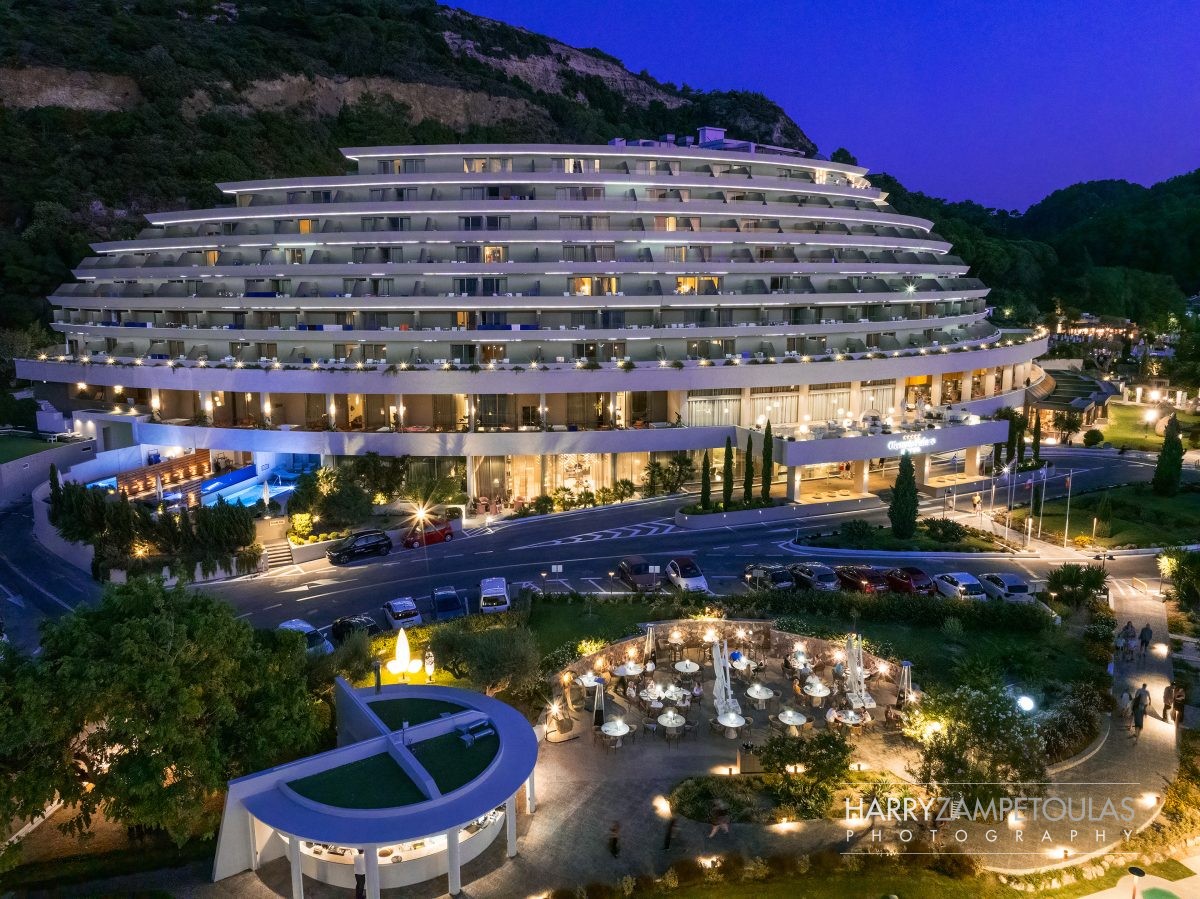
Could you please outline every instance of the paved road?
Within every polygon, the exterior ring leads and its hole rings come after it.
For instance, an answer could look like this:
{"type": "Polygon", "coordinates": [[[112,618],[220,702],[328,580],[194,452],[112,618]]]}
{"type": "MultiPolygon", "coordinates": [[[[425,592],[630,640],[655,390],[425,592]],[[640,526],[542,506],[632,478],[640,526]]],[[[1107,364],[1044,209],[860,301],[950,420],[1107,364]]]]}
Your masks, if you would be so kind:
{"type": "MultiPolygon", "coordinates": [[[[708,531],[687,531],[673,526],[673,511],[693,499],[673,497],[501,525],[469,533],[451,543],[414,550],[395,550],[390,557],[335,568],[320,560],[258,577],[237,580],[205,587],[233,604],[242,615],[261,627],[299,616],[322,628],[341,614],[378,610],[383,600],[403,595],[425,600],[436,586],[451,585],[473,600],[480,578],[493,575],[505,576],[511,583],[541,585],[546,572],[546,589],[602,592],[622,588],[608,576],[622,556],[636,553],[664,566],[670,555],[693,554],[718,594],[745,590],[740,577],[746,564],[755,560],[791,561],[812,552],[836,562],[836,551],[804,550],[791,544],[797,528],[778,524],[708,531]],[[551,565],[562,565],[562,573],[551,573],[551,565]]],[[[1073,492],[1148,479],[1154,464],[1139,457],[1076,450],[1049,450],[1044,455],[1056,462],[1049,481],[1048,496],[1064,493],[1067,470],[1074,468],[1073,492]]],[[[976,573],[993,570],[1015,570],[1036,578],[1061,561],[1041,553],[1004,559],[937,560],[929,556],[926,566],[933,571],[964,570],[976,573]]],[[[849,517],[865,517],[884,523],[887,511],[882,503],[873,509],[808,518],[801,532],[831,531],[849,517]]],[[[1116,579],[1155,574],[1152,557],[1120,558],[1108,563],[1116,579]]],[[[1004,506],[1007,485],[997,480],[996,509],[1004,506]]],[[[927,502],[922,514],[940,514],[941,502],[927,502]]],[[[901,559],[876,558],[872,565],[900,564],[901,559]]],[[[1013,493],[1027,496],[1022,475],[1013,493]]],[[[984,492],[985,509],[991,502],[991,490],[984,492]]],[[[963,496],[958,503],[965,510],[970,500],[963,496]]],[[[1073,559],[1091,560],[1071,551],[1073,559]]]]}

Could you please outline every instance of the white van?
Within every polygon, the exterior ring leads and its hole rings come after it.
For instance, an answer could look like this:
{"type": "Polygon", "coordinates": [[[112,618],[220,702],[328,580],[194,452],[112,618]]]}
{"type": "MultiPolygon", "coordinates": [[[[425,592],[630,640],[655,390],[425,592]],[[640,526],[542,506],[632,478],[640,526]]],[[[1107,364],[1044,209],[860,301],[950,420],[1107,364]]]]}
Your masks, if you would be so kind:
{"type": "Polygon", "coordinates": [[[507,585],[505,579],[501,577],[484,578],[480,583],[480,611],[485,614],[503,612],[510,610],[510,600],[507,585]]]}

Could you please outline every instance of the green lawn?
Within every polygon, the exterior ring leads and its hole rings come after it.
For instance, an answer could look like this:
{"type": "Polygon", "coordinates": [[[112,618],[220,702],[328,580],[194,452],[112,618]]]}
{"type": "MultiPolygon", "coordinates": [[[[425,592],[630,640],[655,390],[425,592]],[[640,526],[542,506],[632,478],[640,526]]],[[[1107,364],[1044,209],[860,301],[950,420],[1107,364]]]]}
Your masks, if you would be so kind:
{"type": "Polygon", "coordinates": [[[421,802],[426,798],[417,786],[386,752],[290,782],[288,786],[302,796],[317,802],[341,808],[364,809],[391,808],[421,802]]]}
{"type": "Polygon", "coordinates": [[[390,730],[399,730],[406,720],[412,726],[436,719],[445,714],[451,714],[463,711],[463,707],[458,704],[439,700],[412,698],[401,698],[369,702],[370,708],[390,730]]]}
{"type": "MultiPolygon", "coordinates": [[[[1097,533],[1097,543],[1106,547],[1146,546],[1168,546],[1194,543],[1200,540],[1200,492],[1184,491],[1173,497],[1161,497],[1154,494],[1147,484],[1114,488],[1108,492],[1114,507],[1109,536],[1104,536],[1102,527],[1097,533]]],[[[1069,540],[1079,536],[1091,537],[1094,518],[1104,491],[1071,497],[1069,540]]],[[[1042,525],[1044,538],[1049,531],[1052,540],[1060,543],[1066,518],[1066,502],[1065,498],[1046,501],[1042,525]]],[[[1027,509],[1013,511],[1013,527],[1020,531],[1028,513],[1027,509]]],[[[1039,523],[1035,517],[1035,533],[1039,523]]]]}
{"type": "Polygon", "coordinates": [[[21,436],[0,435],[0,464],[41,452],[51,447],[46,441],[21,436]]]}
{"type": "MultiPolygon", "coordinates": [[[[909,552],[1006,552],[1006,548],[985,534],[968,534],[963,540],[956,543],[948,543],[936,540],[923,531],[918,531],[911,539],[900,539],[893,536],[889,528],[885,528],[877,530],[868,546],[856,545],[850,548],[857,548],[884,551],[909,552]]],[[[831,548],[844,548],[848,546],[847,542],[839,533],[830,536],[816,538],[806,541],[806,545],[831,548]]]]}
{"type": "MultiPolygon", "coordinates": [[[[958,683],[955,670],[961,665],[987,664],[1037,694],[1045,685],[1067,683],[1089,679],[1095,668],[1083,657],[1080,639],[1062,627],[1039,634],[1028,634],[967,630],[960,636],[949,636],[937,627],[919,627],[896,623],[859,621],[858,626],[872,652],[881,643],[888,654],[894,654],[913,663],[913,680],[925,689],[935,686],[952,686],[958,683]]],[[[818,632],[826,628],[836,631],[850,630],[851,619],[802,614],[802,619],[818,632]]]]}
{"type": "MultiPolygon", "coordinates": [[[[1143,406],[1110,403],[1108,409],[1108,423],[1103,429],[1105,441],[1118,448],[1124,445],[1130,449],[1156,452],[1161,448],[1162,438],[1154,433],[1153,427],[1147,427],[1144,417],[1149,407],[1143,406]]],[[[1187,433],[1194,427],[1200,426],[1200,416],[1179,413],[1178,418],[1187,447],[1187,433]]],[[[1077,444],[1083,438],[1081,433],[1075,437],[1077,444]]]]}
{"type": "Polygon", "coordinates": [[[472,746],[466,746],[456,733],[450,733],[417,744],[410,748],[444,795],[463,786],[478,777],[494,758],[499,748],[498,737],[494,735],[478,739],[472,746]]]}
{"type": "Polygon", "coordinates": [[[625,631],[638,623],[653,620],[657,617],[648,602],[602,601],[591,603],[578,602],[542,601],[534,599],[529,624],[535,635],[542,653],[550,652],[569,641],[576,641],[592,637],[611,638],[625,631]]]}

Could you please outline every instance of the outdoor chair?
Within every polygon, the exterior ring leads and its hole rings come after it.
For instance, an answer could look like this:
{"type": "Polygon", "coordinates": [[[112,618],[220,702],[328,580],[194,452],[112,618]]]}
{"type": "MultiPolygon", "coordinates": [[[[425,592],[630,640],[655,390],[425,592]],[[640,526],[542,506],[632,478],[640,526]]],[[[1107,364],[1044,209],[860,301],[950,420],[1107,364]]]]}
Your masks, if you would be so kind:
{"type": "Polygon", "coordinates": [[[643,732],[651,734],[656,734],[658,730],[658,723],[648,720],[642,721],[642,728],[643,732]]]}
{"type": "Polygon", "coordinates": [[[725,729],[716,718],[709,718],[709,724],[710,732],[721,735],[723,735],[725,729]]]}
{"type": "Polygon", "coordinates": [[[593,737],[593,744],[599,742],[603,735],[602,733],[601,726],[595,724],[592,729],[593,737]]]}

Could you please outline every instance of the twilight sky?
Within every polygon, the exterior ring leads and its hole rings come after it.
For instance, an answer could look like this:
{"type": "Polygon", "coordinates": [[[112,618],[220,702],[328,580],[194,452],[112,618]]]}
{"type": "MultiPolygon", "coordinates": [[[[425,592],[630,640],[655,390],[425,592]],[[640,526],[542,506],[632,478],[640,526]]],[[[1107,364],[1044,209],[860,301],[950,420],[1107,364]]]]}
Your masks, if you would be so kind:
{"type": "Polygon", "coordinates": [[[705,89],[752,89],[779,102],[826,154],[843,144],[871,169],[891,172],[909,187],[953,199],[973,199],[990,206],[1023,209],[1055,189],[1088,179],[1121,178],[1148,184],[1200,167],[1200,0],[1153,0],[1146,4],[1098,0],[882,0],[875,2],[782,0],[443,0],[466,10],[524,27],[578,47],[597,47],[617,57],[632,71],[646,69],[658,79],[705,89]]]}

